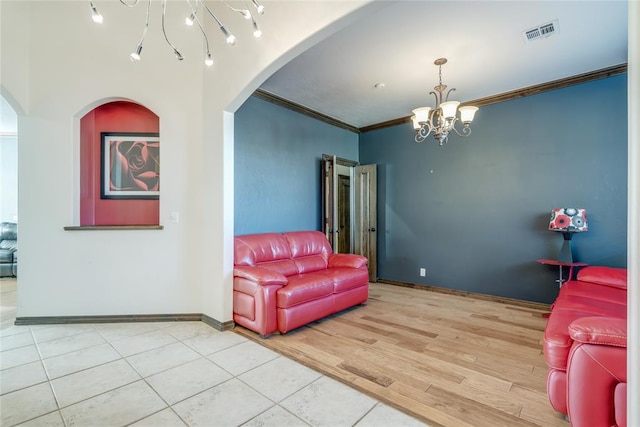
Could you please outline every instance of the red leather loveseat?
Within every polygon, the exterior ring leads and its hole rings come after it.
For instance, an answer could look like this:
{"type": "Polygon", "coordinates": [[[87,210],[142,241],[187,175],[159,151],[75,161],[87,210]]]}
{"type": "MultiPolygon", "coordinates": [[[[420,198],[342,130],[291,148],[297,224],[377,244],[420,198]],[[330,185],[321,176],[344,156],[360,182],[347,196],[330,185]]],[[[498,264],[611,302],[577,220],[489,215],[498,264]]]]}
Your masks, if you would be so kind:
{"type": "Polygon", "coordinates": [[[234,289],[233,316],[236,323],[265,336],[277,331],[284,333],[313,321],[364,302],[368,299],[368,279],[367,260],[364,256],[349,254],[334,254],[324,234],[316,231],[280,233],[271,233],[236,236],[234,243],[234,289]]]}
{"type": "Polygon", "coordinates": [[[626,329],[627,307],[627,278],[626,269],[593,266],[586,267],[579,272],[576,279],[564,283],[552,308],[544,334],[544,357],[549,368],[547,380],[547,394],[554,409],[568,415],[571,425],[579,427],[626,426],[626,329]]]}

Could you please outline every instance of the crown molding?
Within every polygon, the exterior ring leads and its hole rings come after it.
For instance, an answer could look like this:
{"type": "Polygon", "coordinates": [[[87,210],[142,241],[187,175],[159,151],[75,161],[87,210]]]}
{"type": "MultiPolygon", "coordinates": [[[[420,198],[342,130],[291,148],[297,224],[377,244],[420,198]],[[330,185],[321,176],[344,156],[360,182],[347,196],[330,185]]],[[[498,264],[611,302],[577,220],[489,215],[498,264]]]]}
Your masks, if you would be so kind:
{"type": "Polygon", "coordinates": [[[274,104],[313,118],[337,127],[356,133],[360,133],[360,131],[357,127],[353,126],[321,113],[315,111],[299,104],[293,102],[277,96],[261,89],[257,89],[253,94],[253,96],[274,104]]]}
{"type": "MultiPolygon", "coordinates": [[[[538,94],[549,91],[597,80],[620,74],[627,73],[627,63],[614,66],[540,84],[527,87],[470,101],[464,102],[463,105],[469,105],[482,106],[538,94]]],[[[309,108],[285,99],[259,88],[253,93],[255,97],[335,126],[356,133],[362,133],[412,122],[409,116],[403,117],[363,127],[358,128],[321,113],[315,111],[309,108]]]]}
{"type": "MultiPolygon", "coordinates": [[[[545,92],[580,84],[609,77],[627,72],[627,63],[614,66],[544,83],[499,94],[462,103],[462,105],[467,105],[482,106],[538,94],[545,92]]],[[[412,122],[409,116],[404,117],[392,120],[359,128],[360,133],[371,131],[412,122]]]]}

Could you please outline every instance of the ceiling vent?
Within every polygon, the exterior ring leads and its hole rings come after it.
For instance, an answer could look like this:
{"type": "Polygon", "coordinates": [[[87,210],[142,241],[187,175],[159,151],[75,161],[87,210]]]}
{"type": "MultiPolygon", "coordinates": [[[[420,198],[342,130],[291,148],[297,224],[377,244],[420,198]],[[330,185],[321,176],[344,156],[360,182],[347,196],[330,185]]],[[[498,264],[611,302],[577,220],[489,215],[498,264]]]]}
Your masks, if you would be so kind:
{"type": "Polygon", "coordinates": [[[531,42],[540,39],[549,37],[559,32],[558,20],[554,20],[554,21],[526,30],[522,32],[523,37],[526,42],[531,42]]]}

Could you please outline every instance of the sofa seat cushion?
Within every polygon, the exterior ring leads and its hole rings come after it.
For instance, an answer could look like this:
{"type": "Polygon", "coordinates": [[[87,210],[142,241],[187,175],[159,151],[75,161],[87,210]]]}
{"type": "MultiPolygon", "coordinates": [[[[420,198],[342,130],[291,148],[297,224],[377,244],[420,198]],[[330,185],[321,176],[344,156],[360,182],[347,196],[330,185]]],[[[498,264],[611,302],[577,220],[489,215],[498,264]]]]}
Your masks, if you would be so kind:
{"type": "Polygon", "coordinates": [[[617,288],[613,287],[596,285],[592,283],[577,281],[568,281],[563,284],[558,299],[559,300],[565,296],[563,295],[578,295],[600,300],[613,302],[627,306],[627,293],[626,289],[617,288]]]}
{"type": "Polygon", "coordinates": [[[319,273],[331,279],[334,284],[334,292],[338,293],[364,285],[368,283],[368,271],[365,269],[343,268],[331,268],[319,273]]]}
{"type": "Polygon", "coordinates": [[[288,308],[309,301],[327,296],[332,295],[334,290],[334,284],[332,279],[324,275],[316,273],[311,273],[307,274],[301,274],[288,277],[289,284],[277,290],[277,308],[288,308]]]}
{"type": "Polygon", "coordinates": [[[556,300],[556,307],[559,306],[561,310],[565,310],[578,311],[592,313],[592,315],[598,315],[616,317],[618,318],[626,316],[626,304],[593,298],[587,296],[570,294],[568,293],[563,295],[556,300]]]}
{"type": "Polygon", "coordinates": [[[14,254],[14,250],[8,249],[0,249],[0,263],[12,263],[14,259],[13,252],[14,254]]]}

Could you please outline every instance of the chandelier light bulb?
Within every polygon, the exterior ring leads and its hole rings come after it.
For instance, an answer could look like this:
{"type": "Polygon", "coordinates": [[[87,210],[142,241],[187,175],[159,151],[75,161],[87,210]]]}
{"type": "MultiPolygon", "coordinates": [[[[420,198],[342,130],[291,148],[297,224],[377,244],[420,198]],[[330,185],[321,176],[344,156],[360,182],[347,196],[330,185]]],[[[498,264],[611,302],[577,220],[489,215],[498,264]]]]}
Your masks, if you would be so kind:
{"type": "Polygon", "coordinates": [[[245,9],[241,11],[242,16],[246,19],[248,20],[252,18],[250,11],[247,9],[245,9]]]}
{"type": "Polygon", "coordinates": [[[141,58],[140,55],[142,49],[142,45],[138,45],[136,49],[133,53],[130,54],[130,58],[132,62],[136,62],[140,61],[141,58]]]}
{"type": "Polygon", "coordinates": [[[174,55],[175,55],[177,60],[182,61],[184,58],[180,52],[176,49],[174,47],[174,55]]]}
{"type": "Polygon", "coordinates": [[[260,14],[264,14],[265,9],[263,5],[262,5],[256,0],[252,0],[253,5],[256,7],[258,13],[260,14]]]}
{"type": "Polygon", "coordinates": [[[101,24],[103,21],[103,16],[95,11],[95,9],[93,14],[92,12],[92,20],[96,23],[97,23],[101,24]]]}
{"type": "Polygon", "coordinates": [[[185,24],[188,26],[193,26],[194,24],[195,17],[193,13],[191,15],[186,18],[185,19],[185,24]]]}
{"type": "Polygon", "coordinates": [[[208,52],[207,57],[205,60],[205,65],[209,67],[211,67],[212,66],[214,62],[210,53],[209,54],[208,52]]]}
{"type": "Polygon", "coordinates": [[[473,120],[475,114],[478,109],[478,107],[472,106],[463,106],[458,109],[460,113],[460,120],[466,125],[470,124],[473,120]]]}
{"type": "Polygon", "coordinates": [[[412,111],[414,114],[416,124],[417,123],[426,123],[429,121],[431,108],[429,107],[421,107],[413,110],[412,111]]]}
{"type": "Polygon", "coordinates": [[[412,115],[410,119],[411,119],[414,130],[419,130],[421,127],[420,123],[417,120],[416,115],[412,115]]]}
{"type": "Polygon", "coordinates": [[[219,28],[224,35],[226,39],[227,44],[231,45],[231,46],[235,45],[236,41],[236,37],[232,34],[229,33],[224,26],[221,25],[219,28]]]}
{"type": "Polygon", "coordinates": [[[445,119],[450,119],[455,117],[456,116],[457,108],[460,103],[461,102],[455,101],[448,101],[440,104],[442,115],[445,119]]]}
{"type": "Polygon", "coordinates": [[[257,25],[257,24],[254,20],[253,24],[253,28],[254,28],[253,34],[255,38],[259,38],[262,36],[262,32],[257,25]]]}
{"type": "Polygon", "coordinates": [[[92,16],[92,18],[93,22],[98,23],[100,23],[99,24],[103,22],[103,16],[98,12],[96,7],[95,6],[92,1],[90,1],[90,5],[92,16]]]}

